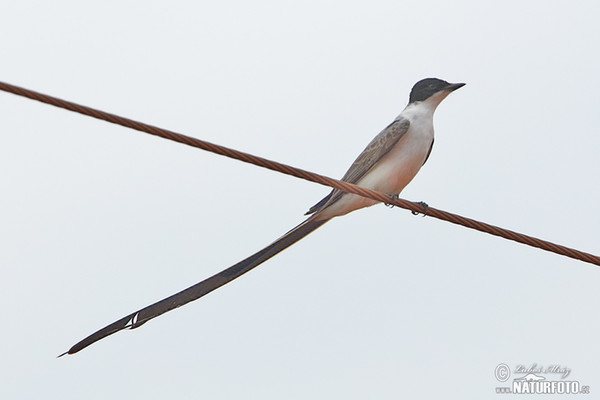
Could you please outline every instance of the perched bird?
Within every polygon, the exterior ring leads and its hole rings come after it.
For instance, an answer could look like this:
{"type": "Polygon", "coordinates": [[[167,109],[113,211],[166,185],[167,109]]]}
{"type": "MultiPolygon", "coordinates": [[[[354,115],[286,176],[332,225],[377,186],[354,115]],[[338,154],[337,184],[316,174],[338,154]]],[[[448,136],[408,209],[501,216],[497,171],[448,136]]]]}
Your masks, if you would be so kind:
{"type": "MultiPolygon", "coordinates": [[[[434,141],[433,114],[437,107],[448,94],[464,85],[464,83],[451,83],[435,78],[428,78],[417,82],[411,90],[408,104],[398,117],[375,137],[353,163],[341,180],[374,190],[397,196],[415,176],[430,155],[434,141]]],[[[133,313],[117,321],[94,333],[73,346],[65,354],[72,354],[109,335],[126,328],[137,328],[149,320],[201,297],[247,272],[301,239],[333,218],[375,204],[375,200],[334,189],[332,192],[308,210],[310,216],[303,222],[261,250],[234,265],[211,277],[182,291],[133,313]]]]}

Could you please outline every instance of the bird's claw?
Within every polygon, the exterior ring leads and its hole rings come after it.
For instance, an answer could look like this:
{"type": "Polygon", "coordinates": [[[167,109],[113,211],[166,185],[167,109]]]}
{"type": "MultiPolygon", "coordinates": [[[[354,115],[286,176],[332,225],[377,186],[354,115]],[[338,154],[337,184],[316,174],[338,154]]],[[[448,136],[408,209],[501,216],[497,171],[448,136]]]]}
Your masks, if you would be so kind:
{"type": "MultiPolygon", "coordinates": [[[[411,210],[412,215],[417,215],[421,213],[422,213],[424,218],[427,214],[429,207],[427,203],[421,201],[421,202],[416,203],[418,204],[423,208],[422,212],[411,210]]],[[[390,202],[388,203],[383,203],[388,207],[393,208],[396,204],[396,200],[400,198],[398,194],[389,194],[390,198],[390,202]]]]}
{"type": "Polygon", "coordinates": [[[396,200],[399,199],[399,195],[397,194],[388,194],[390,197],[391,202],[389,203],[384,203],[386,207],[393,208],[395,205],[396,200]]]}
{"type": "MultiPolygon", "coordinates": [[[[424,218],[426,216],[428,211],[429,207],[427,203],[421,201],[421,202],[416,203],[420,205],[423,207],[424,211],[422,213],[424,218]]],[[[411,210],[411,212],[413,215],[417,215],[421,212],[417,211],[411,210]]]]}

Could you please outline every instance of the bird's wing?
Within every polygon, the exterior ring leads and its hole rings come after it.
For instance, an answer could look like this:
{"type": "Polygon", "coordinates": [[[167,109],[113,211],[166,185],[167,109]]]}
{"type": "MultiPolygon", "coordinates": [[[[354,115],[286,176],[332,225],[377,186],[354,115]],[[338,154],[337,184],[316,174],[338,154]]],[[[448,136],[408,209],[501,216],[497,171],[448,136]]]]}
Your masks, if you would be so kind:
{"type": "MultiPolygon", "coordinates": [[[[99,330],[71,347],[65,354],[73,354],[99,340],[123,329],[133,329],[160,315],[197,299],[209,293],[254,268],[296,242],[328,221],[329,220],[317,220],[312,216],[302,223],[263,249],[238,263],[215,275],[180,292],[137,311],[99,330]]],[[[372,141],[356,160],[344,176],[343,180],[354,183],[370,170],[376,162],[389,151],[408,129],[409,121],[401,119],[393,122],[376,137],[372,141]]],[[[326,199],[330,204],[342,196],[344,192],[337,194],[335,190],[326,199]]]]}
{"type": "MultiPolygon", "coordinates": [[[[409,129],[410,123],[407,119],[399,118],[389,125],[374,138],[352,164],[341,180],[355,184],[386,154],[389,152],[400,139],[409,129]]],[[[330,194],[312,207],[306,214],[311,214],[322,210],[340,199],[346,193],[335,188],[330,194]]]]}
{"type": "Polygon", "coordinates": [[[433,139],[429,149],[425,159],[422,165],[424,165],[427,161],[431,153],[433,148],[434,141],[433,139]]]}

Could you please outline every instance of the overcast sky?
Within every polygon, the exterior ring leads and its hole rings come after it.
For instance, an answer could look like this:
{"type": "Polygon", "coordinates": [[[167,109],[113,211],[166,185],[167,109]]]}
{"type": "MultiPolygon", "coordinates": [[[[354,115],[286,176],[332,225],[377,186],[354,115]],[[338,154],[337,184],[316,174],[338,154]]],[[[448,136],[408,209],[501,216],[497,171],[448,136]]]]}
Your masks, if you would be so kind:
{"type": "MultiPolygon", "coordinates": [[[[403,210],[379,205],[336,219],[252,272],[200,300],[155,319],[137,330],[120,332],[71,357],[54,358],[85,336],[125,315],[202,280],[263,247],[302,220],[305,211],[330,191],[325,187],[0,92],[0,301],[3,307],[0,353],[0,398],[97,398],[291,399],[512,398],[495,394],[495,366],[505,362],[514,378],[517,365],[560,366],[572,369],[569,378],[600,392],[600,321],[600,268],[403,210]]],[[[127,2],[25,1],[0,3],[0,80],[101,109],[333,177],[340,177],[366,144],[405,107],[412,84],[427,76],[468,84],[442,102],[435,115],[436,141],[430,160],[400,196],[600,255],[600,112],[598,1],[454,1],[292,2],[127,2]]]]}

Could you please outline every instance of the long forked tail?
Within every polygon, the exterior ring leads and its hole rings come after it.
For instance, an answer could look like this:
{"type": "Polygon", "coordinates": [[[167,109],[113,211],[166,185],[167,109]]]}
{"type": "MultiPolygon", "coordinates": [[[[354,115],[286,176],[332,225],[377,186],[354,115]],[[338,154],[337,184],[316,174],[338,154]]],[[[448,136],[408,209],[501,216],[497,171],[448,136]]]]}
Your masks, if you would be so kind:
{"type": "Polygon", "coordinates": [[[135,312],[101,329],[77,343],[66,352],[60,355],[73,354],[81,350],[99,340],[123,329],[133,329],[162,314],[191,302],[207,294],[233,280],[254,268],[301,239],[329,220],[314,220],[312,216],[263,249],[230,267],[184,290],[135,312]]]}

